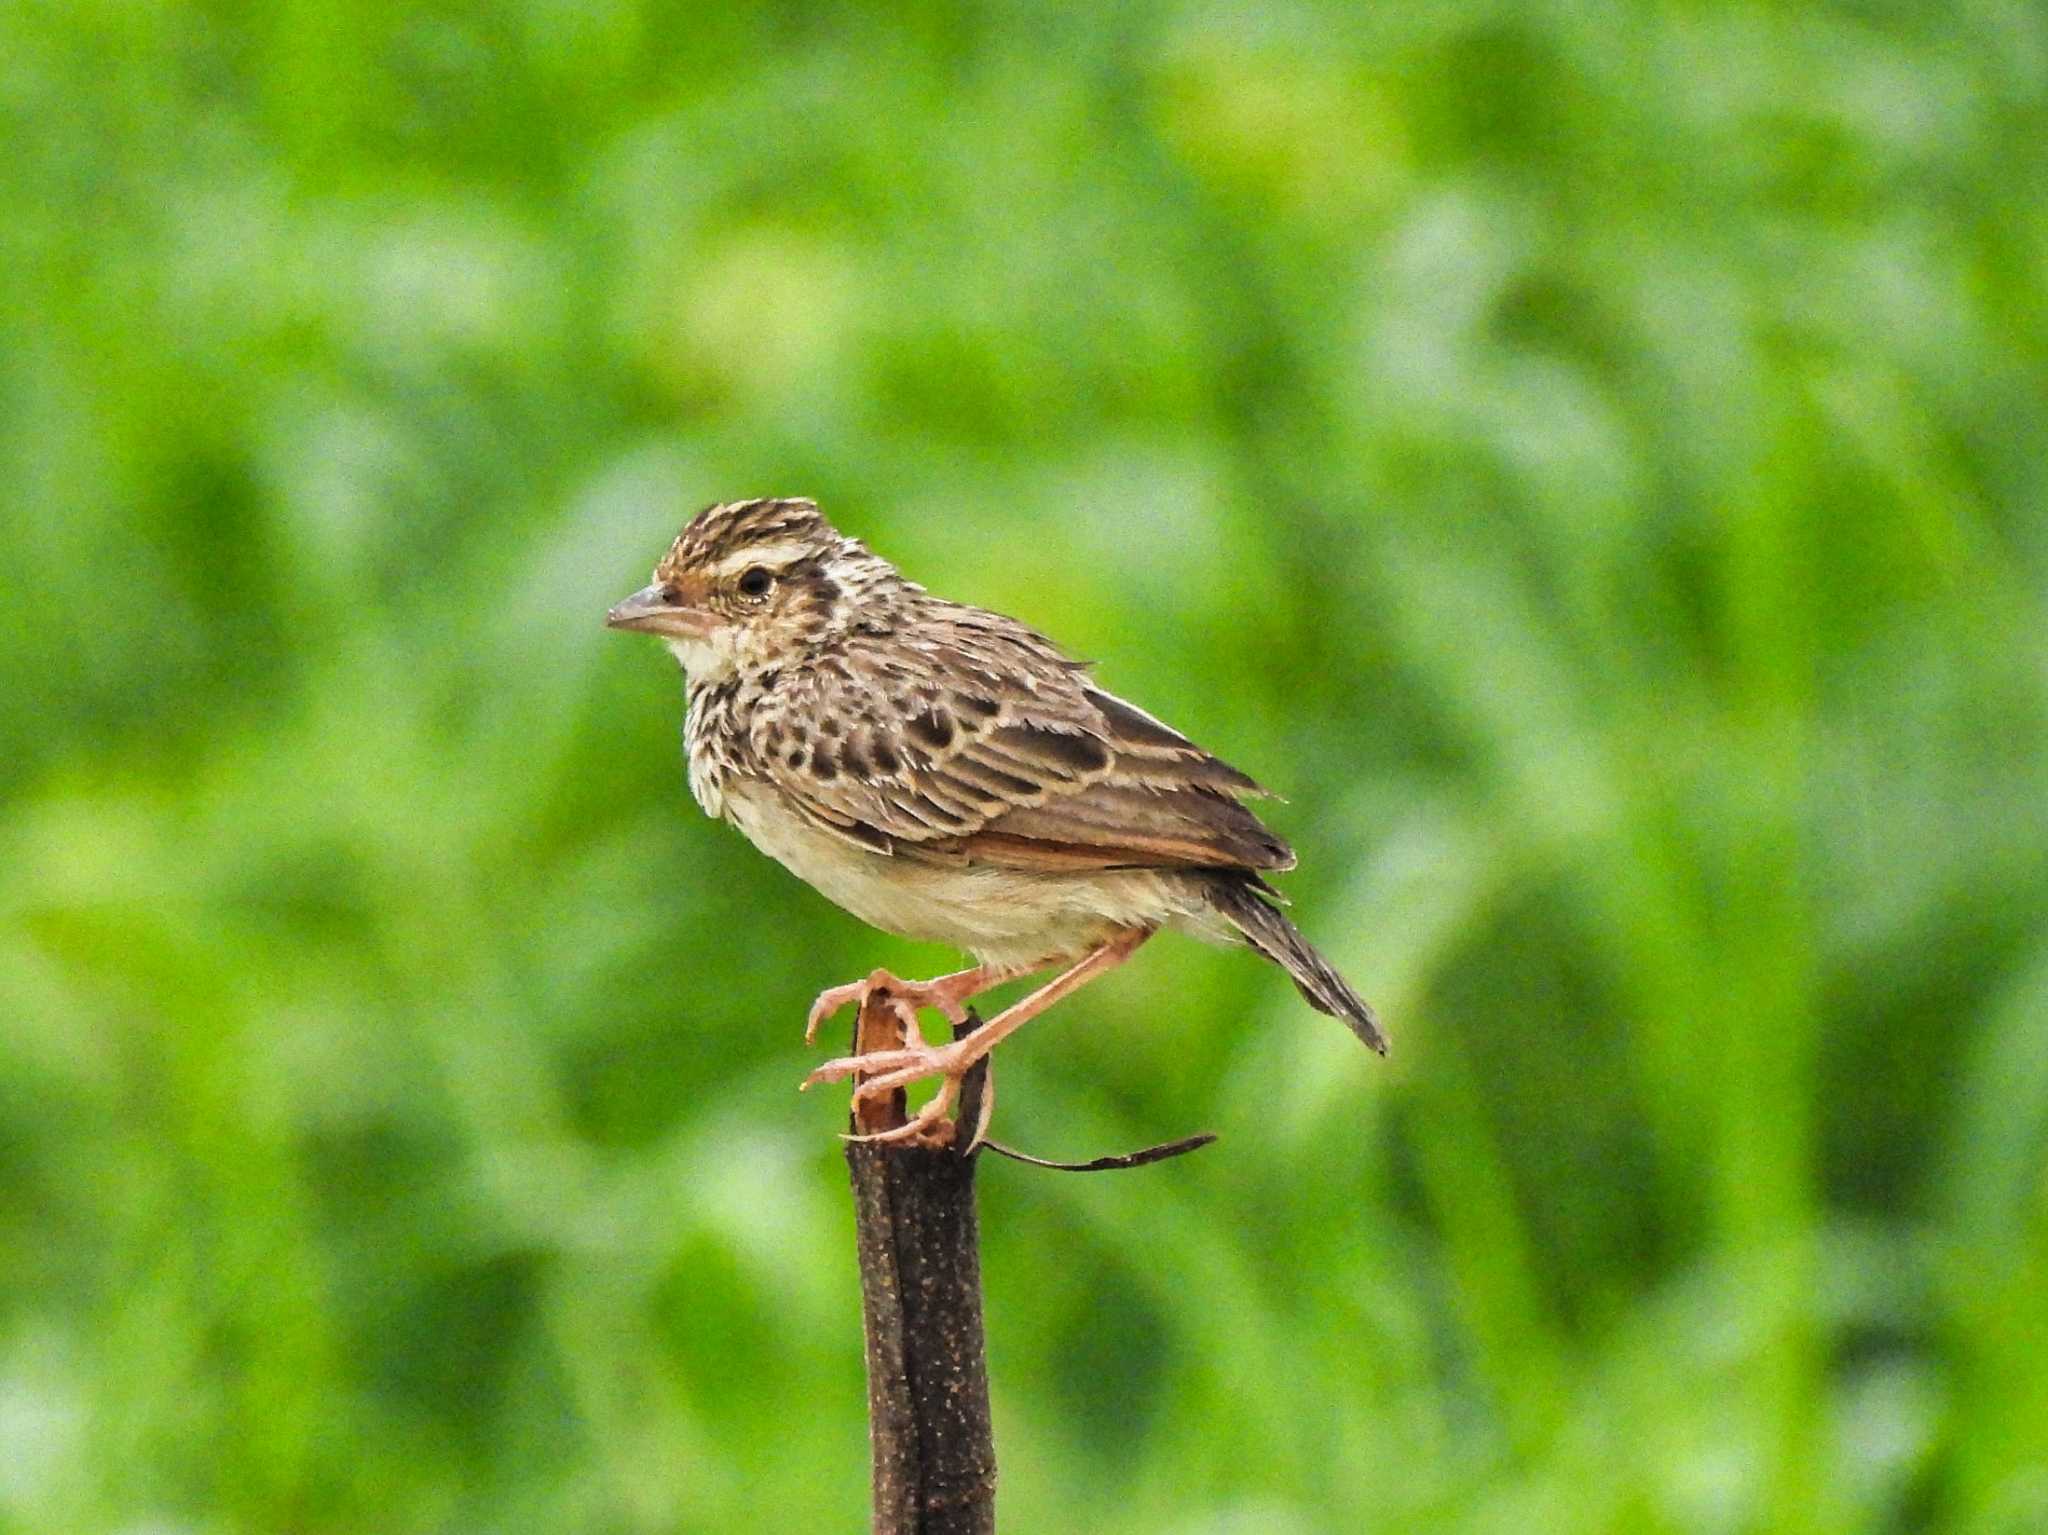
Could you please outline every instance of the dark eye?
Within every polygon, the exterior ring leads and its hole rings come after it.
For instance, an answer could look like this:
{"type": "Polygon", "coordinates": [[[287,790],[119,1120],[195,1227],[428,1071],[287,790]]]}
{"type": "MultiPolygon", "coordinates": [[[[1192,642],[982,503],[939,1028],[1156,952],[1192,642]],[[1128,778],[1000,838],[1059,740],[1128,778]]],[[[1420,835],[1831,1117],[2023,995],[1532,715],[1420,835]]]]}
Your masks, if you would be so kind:
{"type": "Polygon", "coordinates": [[[737,585],[740,594],[752,598],[758,598],[767,595],[773,584],[773,576],[765,567],[753,566],[745,570],[739,578],[737,585]]]}

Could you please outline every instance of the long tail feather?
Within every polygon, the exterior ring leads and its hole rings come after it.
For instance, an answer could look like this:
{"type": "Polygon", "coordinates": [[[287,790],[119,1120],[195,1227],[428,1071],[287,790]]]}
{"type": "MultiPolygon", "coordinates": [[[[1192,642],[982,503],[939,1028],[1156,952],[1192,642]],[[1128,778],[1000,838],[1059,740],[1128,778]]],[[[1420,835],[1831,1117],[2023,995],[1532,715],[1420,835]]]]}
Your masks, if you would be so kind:
{"type": "Polygon", "coordinates": [[[1241,932],[1250,947],[1286,970],[1307,1002],[1320,1011],[1342,1019],[1367,1046],[1384,1055],[1388,1050],[1388,1040],[1374,1011],[1308,941],[1282,912],[1262,898],[1248,879],[1219,874],[1209,885],[1209,900],[1216,910],[1241,932]]]}

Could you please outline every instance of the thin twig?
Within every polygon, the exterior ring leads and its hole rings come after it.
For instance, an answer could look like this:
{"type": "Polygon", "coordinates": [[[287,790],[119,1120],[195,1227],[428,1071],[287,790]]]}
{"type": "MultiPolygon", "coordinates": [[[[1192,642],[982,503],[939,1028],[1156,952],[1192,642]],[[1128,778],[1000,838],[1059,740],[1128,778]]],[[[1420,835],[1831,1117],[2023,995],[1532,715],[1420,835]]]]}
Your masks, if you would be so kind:
{"type": "Polygon", "coordinates": [[[1214,1132],[1202,1132],[1170,1142],[1151,1146],[1135,1152],[1102,1156],[1082,1162],[1066,1162],[1037,1157],[985,1138],[982,1147],[1006,1158],[1035,1167],[1054,1171],[1084,1173],[1135,1168],[1189,1153],[1214,1143],[1218,1137],[1214,1132]]]}

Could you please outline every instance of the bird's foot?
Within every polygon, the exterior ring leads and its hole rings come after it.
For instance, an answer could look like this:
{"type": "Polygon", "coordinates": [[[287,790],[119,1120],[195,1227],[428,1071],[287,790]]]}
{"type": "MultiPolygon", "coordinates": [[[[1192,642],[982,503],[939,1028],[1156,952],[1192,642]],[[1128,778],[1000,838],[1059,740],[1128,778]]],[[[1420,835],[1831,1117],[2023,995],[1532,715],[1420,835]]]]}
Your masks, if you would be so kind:
{"type": "Polygon", "coordinates": [[[916,1016],[918,1008],[929,1007],[939,1010],[956,1029],[967,1018],[966,1001],[986,986],[984,971],[977,969],[922,982],[904,980],[879,967],[863,980],[826,989],[817,997],[807,1018],[806,1044],[814,1043],[820,1026],[830,1017],[849,1005],[864,1005],[871,994],[882,990],[903,1024],[906,1040],[915,1046],[923,1043],[916,1016]]]}
{"type": "Polygon", "coordinates": [[[938,1092],[902,1125],[851,1139],[880,1142],[916,1141],[941,1142],[950,1138],[953,1129],[947,1115],[959,1097],[963,1078],[978,1057],[963,1049],[964,1040],[936,1047],[920,1043],[897,1049],[878,1050],[831,1060],[809,1073],[799,1089],[859,1076],[852,1095],[856,1109],[865,1100],[878,1099],[930,1076],[940,1077],[938,1092]]]}

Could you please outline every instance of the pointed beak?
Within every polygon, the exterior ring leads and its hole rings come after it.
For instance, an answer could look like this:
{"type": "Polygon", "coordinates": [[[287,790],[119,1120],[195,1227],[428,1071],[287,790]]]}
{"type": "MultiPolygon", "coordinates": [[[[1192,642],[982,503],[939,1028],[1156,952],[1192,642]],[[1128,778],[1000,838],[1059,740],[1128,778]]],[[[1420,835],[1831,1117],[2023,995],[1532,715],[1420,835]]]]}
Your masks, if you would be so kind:
{"type": "Polygon", "coordinates": [[[686,605],[675,589],[651,584],[612,607],[607,613],[605,623],[608,628],[687,638],[704,638],[714,624],[711,615],[686,605]]]}

